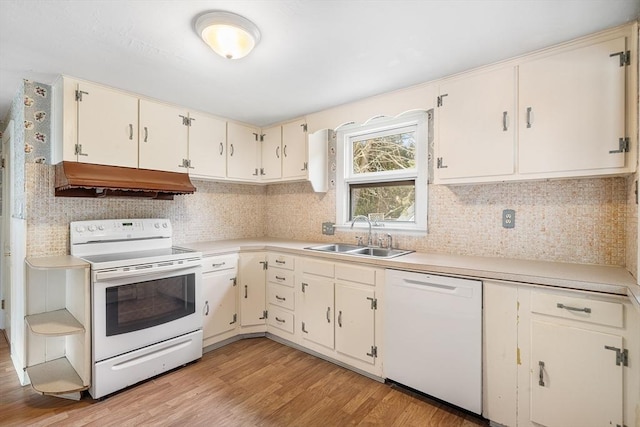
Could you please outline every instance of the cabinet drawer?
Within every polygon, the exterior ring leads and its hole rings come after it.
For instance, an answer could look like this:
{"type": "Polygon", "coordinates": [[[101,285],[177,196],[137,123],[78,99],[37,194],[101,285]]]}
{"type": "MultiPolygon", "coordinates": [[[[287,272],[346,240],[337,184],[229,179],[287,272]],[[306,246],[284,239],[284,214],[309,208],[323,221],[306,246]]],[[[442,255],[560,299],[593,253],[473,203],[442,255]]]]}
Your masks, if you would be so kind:
{"type": "Polygon", "coordinates": [[[237,254],[229,254],[231,255],[217,256],[203,256],[202,261],[202,272],[204,273],[223,270],[233,269],[237,268],[237,262],[238,258],[237,254]]]}
{"type": "Polygon", "coordinates": [[[294,310],[294,292],[293,288],[291,288],[271,283],[268,286],[268,294],[267,298],[269,303],[278,306],[291,310],[294,310]]]}
{"type": "Polygon", "coordinates": [[[273,254],[269,253],[267,257],[268,265],[271,266],[289,270],[294,270],[295,259],[293,256],[280,254],[273,254]]]}
{"type": "Polygon", "coordinates": [[[350,265],[344,264],[335,264],[335,275],[336,279],[360,283],[374,285],[375,283],[375,270],[369,268],[350,265]]]}
{"type": "Polygon", "coordinates": [[[334,278],[334,264],[330,262],[319,261],[310,259],[303,259],[303,272],[308,274],[312,274],[327,277],[334,278]]]}
{"type": "Polygon", "coordinates": [[[270,326],[283,330],[292,334],[294,333],[294,316],[293,314],[272,305],[269,308],[268,322],[270,326]]]}
{"type": "Polygon", "coordinates": [[[623,305],[619,303],[603,301],[593,299],[576,297],[571,297],[559,294],[540,292],[532,292],[531,310],[532,312],[569,319],[610,326],[621,328],[624,326],[623,315],[623,305]]]}
{"type": "Polygon", "coordinates": [[[294,286],[294,273],[291,271],[268,267],[270,268],[267,271],[267,278],[268,282],[275,283],[292,287],[294,286]]]}

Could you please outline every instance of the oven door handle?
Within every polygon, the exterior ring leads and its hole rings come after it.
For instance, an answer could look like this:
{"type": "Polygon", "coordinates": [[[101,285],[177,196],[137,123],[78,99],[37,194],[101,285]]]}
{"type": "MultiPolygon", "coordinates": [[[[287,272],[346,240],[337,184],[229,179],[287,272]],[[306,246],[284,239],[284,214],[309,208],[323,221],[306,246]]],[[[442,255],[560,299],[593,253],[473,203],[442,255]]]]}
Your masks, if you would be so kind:
{"type": "Polygon", "coordinates": [[[173,265],[175,264],[155,266],[151,264],[141,265],[135,267],[128,271],[124,272],[120,270],[104,271],[95,272],[95,281],[98,282],[115,278],[120,279],[126,279],[130,277],[135,277],[160,273],[179,271],[189,269],[200,266],[200,261],[198,260],[197,262],[185,264],[173,265]]]}

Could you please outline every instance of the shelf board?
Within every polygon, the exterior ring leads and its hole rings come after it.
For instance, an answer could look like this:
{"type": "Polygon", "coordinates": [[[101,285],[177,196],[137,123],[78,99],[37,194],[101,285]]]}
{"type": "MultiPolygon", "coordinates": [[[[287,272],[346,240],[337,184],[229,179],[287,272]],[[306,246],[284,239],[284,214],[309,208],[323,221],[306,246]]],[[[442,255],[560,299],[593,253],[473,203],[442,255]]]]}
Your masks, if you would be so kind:
{"type": "Polygon", "coordinates": [[[30,257],[25,259],[27,264],[32,268],[37,269],[66,269],[89,268],[89,263],[79,258],[68,255],[63,255],[59,256],[39,257],[30,257]]]}
{"type": "Polygon", "coordinates": [[[84,385],[80,377],[65,357],[25,368],[30,378],[33,389],[40,393],[54,395],[78,392],[88,389],[88,385],[84,385]]]}
{"type": "Polygon", "coordinates": [[[25,316],[25,320],[31,331],[36,334],[51,336],[60,336],[83,333],[85,332],[85,328],[70,312],[65,309],[25,316]]]}

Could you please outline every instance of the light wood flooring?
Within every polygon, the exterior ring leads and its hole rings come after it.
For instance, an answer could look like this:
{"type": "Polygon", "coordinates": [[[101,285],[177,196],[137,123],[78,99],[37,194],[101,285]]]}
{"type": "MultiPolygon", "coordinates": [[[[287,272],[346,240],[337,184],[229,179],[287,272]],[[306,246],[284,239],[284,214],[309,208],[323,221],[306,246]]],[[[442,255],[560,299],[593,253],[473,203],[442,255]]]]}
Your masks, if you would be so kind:
{"type": "Polygon", "coordinates": [[[205,354],[201,360],[98,401],[85,397],[79,402],[39,395],[28,386],[21,388],[11,362],[7,343],[0,332],[0,426],[130,426],[347,426],[351,425],[472,427],[487,425],[486,421],[424,398],[372,380],[315,357],[264,338],[245,339],[205,354]]]}

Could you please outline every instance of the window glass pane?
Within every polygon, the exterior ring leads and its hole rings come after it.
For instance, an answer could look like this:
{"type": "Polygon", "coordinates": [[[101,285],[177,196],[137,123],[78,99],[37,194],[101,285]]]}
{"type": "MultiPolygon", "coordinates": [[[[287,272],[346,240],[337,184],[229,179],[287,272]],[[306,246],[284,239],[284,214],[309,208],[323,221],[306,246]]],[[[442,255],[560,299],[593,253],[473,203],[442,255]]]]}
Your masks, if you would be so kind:
{"type": "Polygon", "coordinates": [[[415,222],[414,214],[415,206],[415,181],[403,181],[399,182],[380,183],[362,184],[350,184],[351,220],[357,215],[365,215],[375,222],[384,221],[392,221],[415,222]]]}
{"type": "Polygon", "coordinates": [[[408,169],[415,168],[415,155],[416,151],[415,132],[411,131],[370,138],[360,139],[352,139],[352,145],[353,173],[366,173],[408,169]]]}

